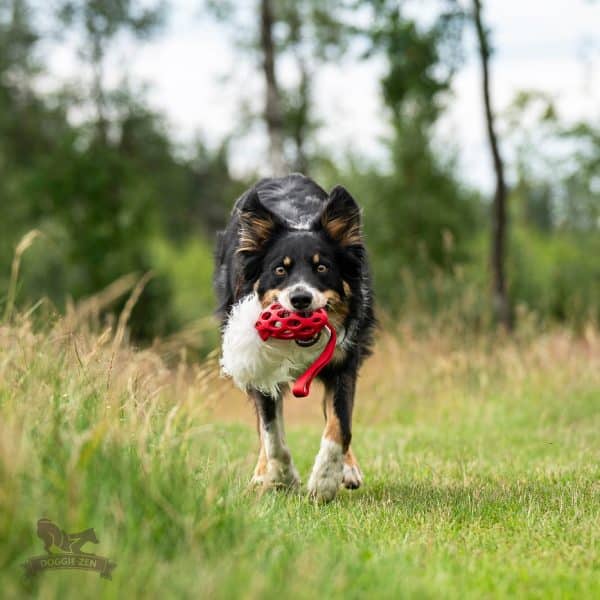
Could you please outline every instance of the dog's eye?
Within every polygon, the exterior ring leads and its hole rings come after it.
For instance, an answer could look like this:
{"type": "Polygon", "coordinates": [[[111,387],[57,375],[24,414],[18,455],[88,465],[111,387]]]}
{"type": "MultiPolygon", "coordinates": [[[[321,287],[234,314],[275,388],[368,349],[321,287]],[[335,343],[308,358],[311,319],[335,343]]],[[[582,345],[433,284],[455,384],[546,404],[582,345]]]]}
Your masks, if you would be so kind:
{"type": "Polygon", "coordinates": [[[317,267],[317,272],[321,273],[325,273],[328,271],[328,267],[327,266],[323,264],[319,264],[317,267]]]}
{"type": "Polygon", "coordinates": [[[282,266],[278,266],[274,269],[274,273],[278,276],[285,276],[286,274],[286,269],[282,266]]]}

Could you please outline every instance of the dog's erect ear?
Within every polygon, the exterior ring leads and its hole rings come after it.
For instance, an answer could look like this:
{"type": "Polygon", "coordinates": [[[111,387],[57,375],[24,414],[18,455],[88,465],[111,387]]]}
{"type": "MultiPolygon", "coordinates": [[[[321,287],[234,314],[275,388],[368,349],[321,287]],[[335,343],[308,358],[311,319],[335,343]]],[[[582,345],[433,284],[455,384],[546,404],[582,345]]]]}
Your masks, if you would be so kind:
{"type": "Polygon", "coordinates": [[[256,190],[252,190],[240,210],[240,215],[239,246],[237,251],[240,253],[252,253],[259,252],[272,237],[276,230],[283,226],[281,220],[261,203],[256,190]]]}
{"type": "Polygon", "coordinates": [[[332,190],[329,195],[329,199],[320,217],[318,225],[335,241],[345,247],[356,246],[362,246],[361,221],[360,210],[355,200],[343,186],[337,185],[332,190]]]}

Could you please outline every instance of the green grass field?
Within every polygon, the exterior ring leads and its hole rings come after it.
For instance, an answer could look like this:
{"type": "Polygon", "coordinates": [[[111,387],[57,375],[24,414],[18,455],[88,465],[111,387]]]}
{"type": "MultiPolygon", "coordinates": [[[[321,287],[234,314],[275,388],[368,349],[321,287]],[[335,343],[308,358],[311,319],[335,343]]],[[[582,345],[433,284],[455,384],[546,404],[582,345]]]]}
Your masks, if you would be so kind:
{"type": "MultiPolygon", "coordinates": [[[[251,407],[214,373],[213,364],[167,367],[160,356],[165,347],[138,352],[115,341],[111,330],[92,334],[73,313],[39,334],[24,317],[0,326],[0,597],[5,598],[187,598],[363,597],[474,598],[486,597],[600,598],[600,335],[592,328],[579,338],[561,330],[513,340],[413,333],[409,327],[382,339],[361,380],[357,403],[353,445],[367,482],[356,492],[344,491],[329,505],[315,505],[302,493],[260,493],[247,489],[257,447],[251,407]],[[36,521],[48,517],[69,532],[94,527],[101,543],[83,547],[118,563],[111,582],[92,572],[52,571],[26,581],[20,564],[44,551],[36,532],[36,521]]],[[[305,483],[320,437],[319,398],[288,401],[288,442],[305,483]]]]}

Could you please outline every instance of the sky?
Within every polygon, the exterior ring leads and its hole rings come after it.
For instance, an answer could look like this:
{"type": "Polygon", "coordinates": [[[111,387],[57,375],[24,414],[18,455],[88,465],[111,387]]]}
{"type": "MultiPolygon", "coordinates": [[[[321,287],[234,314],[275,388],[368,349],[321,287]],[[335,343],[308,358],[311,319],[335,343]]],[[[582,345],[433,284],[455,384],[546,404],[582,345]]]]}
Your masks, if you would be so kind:
{"type": "MultiPolygon", "coordinates": [[[[166,26],[158,37],[142,43],[123,40],[116,44],[107,63],[107,83],[116,85],[126,72],[132,81],[145,83],[150,105],[166,113],[173,136],[184,145],[200,135],[208,144],[216,145],[233,131],[240,131],[243,103],[258,111],[262,103],[262,80],[251,60],[232,45],[234,30],[217,23],[201,12],[201,0],[171,0],[172,11],[166,26]]],[[[506,109],[518,91],[535,89],[551,94],[562,116],[568,121],[600,120],[600,3],[591,0],[486,0],[485,18],[492,32],[492,43],[495,50],[492,65],[492,90],[495,109],[500,113],[506,109]]],[[[314,89],[317,116],[323,124],[317,135],[317,143],[338,160],[350,149],[378,161],[385,161],[386,154],[382,139],[387,129],[387,116],[381,99],[379,80],[386,67],[382,59],[359,61],[351,55],[338,63],[323,65],[317,74],[314,89]]],[[[486,142],[480,86],[480,73],[473,33],[469,30],[465,38],[465,63],[455,77],[448,110],[436,129],[436,143],[457,151],[461,175],[466,182],[485,190],[492,189],[493,177],[486,142]]],[[[239,173],[256,170],[265,174],[266,138],[263,131],[256,128],[232,142],[232,166],[239,173]]],[[[47,56],[53,81],[65,81],[81,71],[74,40],[66,39],[48,49],[47,56]]],[[[431,12],[431,0],[412,2],[412,14],[425,22],[431,12]]],[[[281,62],[277,71],[284,84],[293,75],[287,65],[281,62]]],[[[506,142],[502,148],[510,161],[513,149],[506,142]]]]}

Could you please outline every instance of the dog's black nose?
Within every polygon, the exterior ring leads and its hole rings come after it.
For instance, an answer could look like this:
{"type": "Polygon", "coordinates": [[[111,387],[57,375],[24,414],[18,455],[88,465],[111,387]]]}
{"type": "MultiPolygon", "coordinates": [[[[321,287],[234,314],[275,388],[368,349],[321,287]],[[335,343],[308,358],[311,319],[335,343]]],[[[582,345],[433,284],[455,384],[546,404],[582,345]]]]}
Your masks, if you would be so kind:
{"type": "Polygon", "coordinates": [[[311,294],[306,290],[298,290],[293,292],[290,296],[290,301],[293,307],[298,310],[303,310],[307,308],[311,304],[313,299],[311,294]]]}

